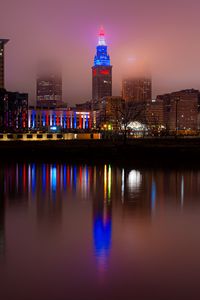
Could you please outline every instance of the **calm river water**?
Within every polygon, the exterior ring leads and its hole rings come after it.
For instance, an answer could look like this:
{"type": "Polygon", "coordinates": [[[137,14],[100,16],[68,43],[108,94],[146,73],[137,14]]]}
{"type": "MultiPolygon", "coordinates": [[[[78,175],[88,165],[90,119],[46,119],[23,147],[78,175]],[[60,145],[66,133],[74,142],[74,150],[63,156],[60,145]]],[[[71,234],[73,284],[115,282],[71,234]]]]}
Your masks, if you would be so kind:
{"type": "Polygon", "coordinates": [[[0,300],[28,299],[47,300],[72,299],[78,300],[103,299],[109,300],[122,299],[200,299],[200,169],[145,169],[107,163],[95,165],[59,163],[55,164],[17,163],[6,163],[0,166],[0,300]]]}

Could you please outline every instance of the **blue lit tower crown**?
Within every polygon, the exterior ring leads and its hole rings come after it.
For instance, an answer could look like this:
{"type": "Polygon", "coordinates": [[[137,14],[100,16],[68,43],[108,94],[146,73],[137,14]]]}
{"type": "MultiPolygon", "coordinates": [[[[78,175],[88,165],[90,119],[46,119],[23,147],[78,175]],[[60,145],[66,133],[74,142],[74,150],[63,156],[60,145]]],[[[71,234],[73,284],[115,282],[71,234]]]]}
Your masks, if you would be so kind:
{"type": "Polygon", "coordinates": [[[92,68],[92,100],[97,101],[104,97],[108,96],[112,96],[112,67],[110,64],[110,58],[107,52],[107,47],[105,39],[105,34],[103,28],[101,28],[99,33],[98,40],[98,44],[96,48],[96,54],[94,58],[94,65],[92,68]]]}
{"type": "Polygon", "coordinates": [[[97,50],[94,60],[94,66],[110,66],[110,58],[107,52],[107,46],[105,40],[105,34],[103,28],[101,28],[99,34],[99,39],[98,44],[96,48],[96,52],[97,50]]]}

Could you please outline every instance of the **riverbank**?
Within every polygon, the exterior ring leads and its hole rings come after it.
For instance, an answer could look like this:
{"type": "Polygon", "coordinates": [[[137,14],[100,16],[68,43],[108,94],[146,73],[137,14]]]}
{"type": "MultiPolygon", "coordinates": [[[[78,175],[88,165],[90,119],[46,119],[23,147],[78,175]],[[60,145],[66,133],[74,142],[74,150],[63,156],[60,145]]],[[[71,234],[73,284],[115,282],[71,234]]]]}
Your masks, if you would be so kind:
{"type": "Polygon", "coordinates": [[[67,160],[119,160],[137,162],[150,164],[155,163],[157,164],[162,163],[172,163],[174,162],[183,164],[194,163],[200,165],[200,138],[147,138],[143,139],[137,139],[127,140],[125,145],[123,141],[109,140],[84,140],[34,141],[1,141],[0,146],[1,161],[3,159],[16,160],[14,159],[31,160],[67,160]]]}

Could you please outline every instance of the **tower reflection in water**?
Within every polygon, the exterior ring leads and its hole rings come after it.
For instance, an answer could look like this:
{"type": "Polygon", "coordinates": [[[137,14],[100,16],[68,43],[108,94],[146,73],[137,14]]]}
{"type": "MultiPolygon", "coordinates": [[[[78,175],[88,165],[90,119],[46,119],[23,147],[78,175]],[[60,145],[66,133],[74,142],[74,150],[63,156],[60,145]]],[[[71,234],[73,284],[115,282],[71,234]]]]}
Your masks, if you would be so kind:
{"type": "MultiPolygon", "coordinates": [[[[0,257],[4,257],[7,249],[6,226],[8,222],[9,210],[19,212],[21,208],[34,212],[31,216],[36,216],[39,232],[46,234],[41,228],[49,230],[49,228],[56,229],[59,233],[66,209],[71,209],[75,215],[76,206],[79,210],[78,202],[84,201],[88,206],[89,209],[82,213],[90,214],[90,208],[92,208],[90,228],[93,230],[88,233],[92,239],[92,249],[98,271],[103,272],[109,268],[112,255],[112,250],[115,246],[114,241],[117,241],[117,223],[113,224],[113,217],[123,220],[123,227],[128,219],[131,223],[135,219],[142,220],[150,227],[155,217],[164,215],[167,209],[179,209],[184,212],[188,208],[199,204],[200,182],[200,174],[199,170],[166,170],[152,169],[136,170],[128,166],[122,168],[112,165],[107,164],[103,165],[89,165],[58,163],[53,164],[21,163],[13,164],[5,163],[0,169],[0,257]],[[71,200],[71,205],[67,205],[71,200]]],[[[77,224],[80,221],[76,214],[75,216],[77,224]]]]}
{"type": "Polygon", "coordinates": [[[116,167],[112,167],[109,164],[96,166],[80,165],[54,164],[19,163],[15,164],[6,164],[1,170],[1,179],[0,188],[3,196],[0,207],[0,247],[2,253],[4,246],[4,225],[5,203],[9,203],[7,207],[22,203],[31,209],[32,205],[36,206],[38,224],[46,224],[53,226],[61,222],[62,216],[63,202],[67,199],[79,199],[92,200],[93,206],[92,227],[93,225],[93,240],[94,254],[97,260],[98,269],[101,270],[107,268],[112,245],[112,214],[113,200],[122,204],[125,197],[125,202],[134,191],[139,191],[142,179],[140,172],[133,170],[120,169],[116,167]]]}
{"type": "Polygon", "coordinates": [[[99,270],[105,270],[107,267],[108,262],[108,258],[110,254],[111,245],[112,231],[111,207],[106,207],[104,204],[102,208],[98,208],[97,212],[94,212],[93,231],[94,236],[94,240],[95,254],[97,259],[98,265],[99,270]]]}
{"type": "Polygon", "coordinates": [[[99,197],[94,201],[93,224],[94,246],[99,271],[104,271],[108,266],[108,259],[110,254],[112,237],[112,208],[111,203],[112,181],[112,170],[110,165],[105,165],[103,175],[103,186],[104,188],[103,197],[99,197]]]}

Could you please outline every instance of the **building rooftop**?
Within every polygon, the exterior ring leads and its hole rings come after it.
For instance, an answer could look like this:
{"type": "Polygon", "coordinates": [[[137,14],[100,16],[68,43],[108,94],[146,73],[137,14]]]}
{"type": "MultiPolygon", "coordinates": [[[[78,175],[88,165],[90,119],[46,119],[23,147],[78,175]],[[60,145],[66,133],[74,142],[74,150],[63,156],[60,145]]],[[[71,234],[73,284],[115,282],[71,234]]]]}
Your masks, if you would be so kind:
{"type": "Polygon", "coordinates": [[[1,39],[0,37],[0,44],[4,44],[4,45],[9,42],[9,39],[1,39]]]}

